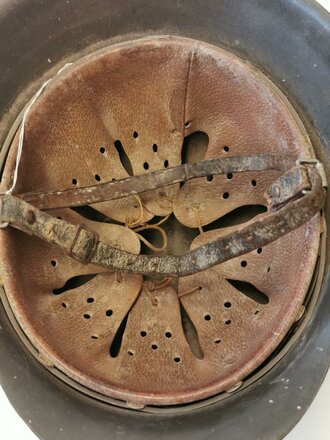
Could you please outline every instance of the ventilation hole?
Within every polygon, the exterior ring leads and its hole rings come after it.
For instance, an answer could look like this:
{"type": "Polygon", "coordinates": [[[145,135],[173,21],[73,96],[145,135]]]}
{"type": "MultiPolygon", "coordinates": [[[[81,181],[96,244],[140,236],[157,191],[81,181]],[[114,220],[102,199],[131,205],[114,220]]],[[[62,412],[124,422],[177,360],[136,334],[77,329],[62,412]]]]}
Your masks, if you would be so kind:
{"type": "Polygon", "coordinates": [[[181,360],[181,358],[177,357],[175,357],[174,360],[174,362],[179,363],[181,360]]]}
{"type": "Polygon", "coordinates": [[[213,175],[208,175],[207,177],[207,181],[211,182],[213,179],[213,175]]]}
{"type": "Polygon", "coordinates": [[[257,184],[256,180],[252,180],[251,183],[253,187],[254,185],[254,188],[257,184]]]}
{"type": "Polygon", "coordinates": [[[207,134],[203,132],[195,132],[184,138],[181,155],[182,163],[191,163],[200,161],[204,159],[208,146],[209,142],[209,138],[207,134]]]}
{"type": "Polygon", "coordinates": [[[247,267],[247,261],[243,260],[244,261],[241,261],[240,265],[241,263],[241,267],[247,267]]]}
{"type": "Polygon", "coordinates": [[[54,260],[51,260],[51,264],[54,268],[57,264],[58,263],[54,260]]]}
{"type": "Polygon", "coordinates": [[[260,314],[258,313],[261,311],[257,310],[254,312],[254,315],[260,314]]]}
{"type": "Polygon", "coordinates": [[[266,207],[262,205],[246,205],[235,209],[230,212],[222,217],[207,225],[203,226],[203,230],[207,231],[220,228],[234,226],[244,223],[250,220],[256,216],[267,211],[266,207]]]}
{"type": "Polygon", "coordinates": [[[147,332],[145,331],[141,331],[140,334],[142,337],[146,337],[147,336],[147,332]]]}
{"type": "Polygon", "coordinates": [[[94,298],[90,297],[91,298],[87,298],[87,303],[93,303],[94,302],[94,298]]]}
{"type": "Polygon", "coordinates": [[[124,169],[125,169],[129,176],[133,176],[133,170],[132,165],[129,158],[126,153],[124,149],[120,140],[116,140],[114,143],[114,145],[116,149],[120,159],[122,165],[124,169]]]}
{"type": "Polygon", "coordinates": [[[262,252],[262,248],[258,248],[257,251],[258,254],[261,254],[262,252]]]}
{"type": "Polygon", "coordinates": [[[187,342],[193,355],[198,359],[203,359],[204,355],[200,345],[197,330],[185,309],[180,301],[180,306],[181,320],[183,331],[187,342]]]}
{"type": "Polygon", "coordinates": [[[143,164],[143,168],[146,170],[150,169],[149,168],[149,166],[148,162],[146,162],[143,164]]]}
{"type": "Polygon", "coordinates": [[[97,181],[101,181],[101,177],[97,174],[95,174],[95,180],[97,181]]]}
{"type": "Polygon", "coordinates": [[[171,332],[166,332],[165,335],[166,338],[171,338],[172,336],[171,332]]]}
{"type": "Polygon", "coordinates": [[[67,304],[63,302],[62,305],[63,308],[67,308],[67,304]]]}
{"type": "Polygon", "coordinates": [[[91,318],[90,314],[85,314],[83,315],[85,319],[90,319],[91,318]]]}
{"type": "Polygon", "coordinates": [[[77,185],[77,179],[73,178],[72,180],[72,184],[75,185],[77,185]]]}
{"type": "Polygon", "coordinates": [[[151,347],[153,350],[157,350],[158,348],[159,347],[155,344],[152,344],[151,347]]]}
{"type": "Polygon", "coordinates": [[[158,151],[158,147],[157,144],[153,144],[153,147],[152,148],[155,153],[158,151]]]}
{"type": "Polygon", "coordinates": [[[231,308],[232,304],[229,302],[225,302],[224,305],[225,308],[231,308]]]}
{"type": "Polygon", "coordinates": [[[268,266],[267,273],[269,273],[271,269],[270,266],[269,268],[268,266]]]}
{"type": "Polygon", "coordinates": [[[112,343],[110,347],[110,357],[115,358],[119,355],[122,343],[123,336],[126,328],[128,316],[128,314],[127,314],[121,323],[116,333],[112,343]]]}
{"type": "Polygon", "coordinates": [[[228,180],[231,180],[233,178],[233,174],[232,173],[228,173],[226,177],[227,177],[228,180]]]}
{"type": "Polygon", "coordinates": [[[134,131],[133,136],[135,139],[138,138],[138,132],[134,131]]]}
{"type": "Polygon", "coordinates": [[[213,342],[216,344],[220,344],[221,340],[219,339],[217,339],[213,342]]]}
{"type": "Polygon", "coordinates": [[[262,292],[258,289],[252,284],[248,282],[237,280],[227,279],[228,282],[235,288],[240,292],[251,299],[260,304],[267,304],[269,303],[269,299],[266,294],[262,292]]]}
{"type": "Polygon", "coordinates": [[[107,316],[109,317],[113,315],[113,311],[110,309],[106,311],[106,316],[107,316]]]}
{"type": "Polygon", "coordinates": [[[99,151],[100,151],[101,154],[104,154],[105,152],[105,148],[104,147],[100,147],[99,151]]]}
{"type": "Polygon", "coordinates": [[[166,160],[164,162],[164,166],[166,169],[169,165],[169,162],[170,161],[166,160]]]}
{"type": "Polygon", "coordinates": [[[232,321],[230,320],[226,320],[225,323],[226,325],[230,325],[232,321]]]}
{"type": "Polygon", "coordinates": [[[95,277],[98,274],[90,274],[88,275],[84,275],[76,276],[71,278],[67,281],[66,282],[63,287],[54,289],[53,292],[56,296],[69,290],[71,290],[77,288],[85,284],[95,277]]]}
{"type": "Polygon", "coordinates": [[[208,314],[204,316],[204,320],[209,321],[211,320],[211,316],[208,314]]]}
{"type": "Polygon", "coordinates": [[[229,147],[228,146],[224,146],[223,149],[225,152],[229,152],[229,147]]]}
{"type": "Polygon", "coordinates": [[[228,199],[230,196],[231,195],[227,192],[226,191],[223,195],[223,199],[228,199]]]}
{"type": "Polygon", "coordinates": [[[129,356],[133,356],[134,354],[134,352],[130,350],[128,350],[128,354],[129,356]]]}
{"type": "Polygon", "coordinates": [[[97,338],[98,340],[98,336],[92,335],[91,338],[96,340],[97,338]]]}
{"type": "Polygon", "coordinates": [[[189,127],[190,125],[190,121],[186,121],[184,125],[186,126],[184,127],[189,127]]]}

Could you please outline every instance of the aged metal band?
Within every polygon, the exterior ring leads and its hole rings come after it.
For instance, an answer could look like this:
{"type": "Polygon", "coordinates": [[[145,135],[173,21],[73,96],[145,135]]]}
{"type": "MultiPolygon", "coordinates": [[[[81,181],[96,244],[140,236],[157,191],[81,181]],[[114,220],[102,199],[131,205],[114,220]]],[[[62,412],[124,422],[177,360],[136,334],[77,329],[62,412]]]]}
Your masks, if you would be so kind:
{"type": "MultiPolygon", "coordinates": [[[[300,226],[307,221],[321,209],[325,200],[325,192],[322,179],[315,164],[307,164],[303,166],[296,166],[275,182],[267,192],[270,210],[279,209],[275,212],[261,216],[257,220],[239,230],[179,256],[170,255],[162,257],[150,255],[137,255],[114,248],[107,244],[100,242],[96,233],[83,225],[77,226],[51,216],[21,199],[10,195],[3,196],[0,200],[0,216],[2,222],[7,222],[12,226],[25,232],[31,234],[58,245],[72,257],[82,262],[94,264],[107,267],[112,270],[146,274],[158,274],[176,276],[186,276],[209,268],[234,257],[244,254],[273,241],[300,226]],[[278,208],[279,203],[282,207],[278,208]]],[[[215,166],[212,170],[212,175],[221,168],[215,166]]],[[[145,191],[144,187],[136,189],[137,193],[145,191]]],[[[228,167],[224,172],[233,172],[233,168],[228,167]]],[[[209,164],[206,173],[211,174],[209,164]]],[[[196,169],[204,162],[196,164],[196,169]]],[[[206,168],[201,167],[204,173],[206,168]]]]}
{"type": "Polygon", "coordinates": [[[122,198],[131,195],[140,194],[147,191],[190,180],[195,178],[207,176],[248,171],[257,171],[276,170],[285,172],[295,164],[295,159],[290,156],[284,156],[268,154],[251,155],[227,157],[193,163],[185,164],[162,170],[129,178],[86,187],[75,187],[62,190],[43,192],[33,192],[16,195],[25,201],[42,210],[87,205],[122,198]]]}

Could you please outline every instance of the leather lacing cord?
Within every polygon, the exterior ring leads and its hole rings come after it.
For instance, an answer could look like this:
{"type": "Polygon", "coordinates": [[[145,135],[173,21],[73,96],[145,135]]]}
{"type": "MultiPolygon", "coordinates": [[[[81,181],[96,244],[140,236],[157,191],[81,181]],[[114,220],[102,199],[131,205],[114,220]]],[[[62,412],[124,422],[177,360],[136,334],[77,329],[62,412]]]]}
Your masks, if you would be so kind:
{"type": "Polygon", "coordinates": [[[134,231],[138,237],[140,241],[144,243],[148,248],[155,252],[161,252],[167,248],[168,238],[166,233],[164,229],[159,226],[168,219],[170,215],[166,216],[157,223],[153,224],[144,224],[140,225],[141,222],[144,216],[144,210],[149,211],[145,208],[143,204],[140,196],[134,195],[133,197],[138,201],[140,210],[140,217],[136,220],[132,220],[127,218],[125,222],[125,226],[134,231]],[[154,245],[139,233],[146,230],[155,230],[159,231],[162,237],[163,241],[162,246],[158,247],[154,245]]]}
{"type": "Polygon", "coordinates": [[[184,296],[192,294],[198,291],[201,291],[202,289],[202,287],[198,285],[193,287],[192,288],[185,291],[179,292],[178,293],[178,297],[180,298],[184,296]]]}
{"type": "Polygon", "coordinates": [[[164,217],[157,223],[153,224],[146,224],[133,228],[133,230],[142,242],[150,249],[155,252],[161,252],[167,248],[168,243],[168,239],[166,231],[162,228],[159,226],[163,223],[169,218],[169,215],[164,217]],[[160,235],[162,236],[163,242],[162,246],[158,247],[154,245],[151,243],[140,234],[137,232],[141,232],[146,230],[155,230],[159,231],[160,235]]]}
{"type": "Polygon", "coordinates": [[[144,208],[141,199],[141,197],[137,195],[133,195],[133,196],[137,201],[139,205],[140,210],[140,214],[138,219],[137,220],[126,218],[125,222],[125,226],[131,229],[132,228],[137,225],[139,225],[142,220],[144,216],[144,208]]]}
{"type": "Polygon", "coordinates": [[[152,292],[163,289],[171,284],[173,280],[173,277],[166,277],[162,280],[157,283],[152,281],[146,281],[143,283],[142,290],[140,290],[145,292],[149,298],[153,306],[157,306],[158,304],[158,299],[152,295],[152,292]]]}
{"type": "MultiPolygon", "coordinates": [[[[135,227],[133,226],[140,223],[144,215],[144,207],[140,197],[133,196],[138,200],[141,212],[139,219],[133,223],[125,222],[125,226],[133,230],[138,237],[140,241],[144,243],[148,248],[155,252],[160,252],[166,249],[168,244],[168,238],[166,232],[160,225],[167,221],[170,215],[165,216],[158,222],[154,224],[146,224],[135,227]],[[154,245],[139,233],[146,230],[155,230],[159,231],[163,239],[163,243],[162,246],[158,247],[154,245]]],[[[171,283],[173,277],[165,277],[165,280],[159,283],[155,283],[150,281],[144,283],[142,288],[150,298],[152,304],[156,306],[158,303],[157,299],[153,297],[151,292],[165,287],[171,283]]],[[[123,278],[121,272],[116,272],[116,276],[117,282],[121,282],[123,278]]]]}

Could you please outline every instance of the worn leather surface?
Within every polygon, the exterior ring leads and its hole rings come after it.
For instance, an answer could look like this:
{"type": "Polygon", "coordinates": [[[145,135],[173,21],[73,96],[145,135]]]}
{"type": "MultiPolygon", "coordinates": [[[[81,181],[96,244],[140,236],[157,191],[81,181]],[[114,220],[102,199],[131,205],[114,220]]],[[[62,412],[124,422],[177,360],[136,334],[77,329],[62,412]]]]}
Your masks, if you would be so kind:
{"type": "MultiPolygon", "coordinates": [[[[319,236],[319,217],[315,216],[310,222],[266,247],[198,274],[183,278],[159,289],[139,275],[109,273],[90,265],[84,266],[66,256],[54,246],[14,230],[0,231],[1,276],[12,308],[23,330],[46,359],[74,379],[96,391],[128,401],[161,405],[193,401],[227,389],[245,377],[261,364],[281,341],[298,315],[311,278],[317,255],[319,236]],[[252,284],[269,298],[268,304],[258,304],[226,280],[237,280],[252,284]],[[87,274],[98,274],[82,284],[55,296],[52,290],[62,288],[70,278],[87,274]],[[110,347],[125,316],[127,321],[119,353],[116,357],[110,356],[110,347]]],[[[16,192],[62,189],[72,184],[72,178],[80,185],[94,185],[96,173],[104,181],[127,176],[114,145],[115,140],[121,141],[135,174],[164,168],[166,159],[170,167],[180,163],[184,137],[195,132],[205,132],[209,139],[205,158],[261,152],[286,153],[309,158],[312,152],[306,133],[274,87],[248,64],[220,49],[189,40],[170,38],[153,39],[119,45],[82,61],[65,72],[48,88],[30,112],[16,192]]],[[[238,207],[252,204],[265,205],[263,191],[279,174],[275,172],[254,173],[215,177],[210,181],[205,178],[142,196],[143,214],[135,198],[97,204],[93,208],[121,224],[114,225],[94,221],[90,226],[102,235],[102,240],[136,253],[140,252],[138,236],[123,224],[140,223],[174,212],[177,223],[192,229],[208,225],[238,207]]],[[[212,229],[199,235],[190,245],[195,247],[229,231],[214,224],[212,229]]],[[[15,143],[8,157],[2,184],[5,188],[9,186],[15,160],[15,143]]],[[[89,221],[68,209],[53,213],[76,223],[89,221]]],[[[168,246],[178,246],[185,241],[184,229],[179,229],[175,243],[168,246]]]]}

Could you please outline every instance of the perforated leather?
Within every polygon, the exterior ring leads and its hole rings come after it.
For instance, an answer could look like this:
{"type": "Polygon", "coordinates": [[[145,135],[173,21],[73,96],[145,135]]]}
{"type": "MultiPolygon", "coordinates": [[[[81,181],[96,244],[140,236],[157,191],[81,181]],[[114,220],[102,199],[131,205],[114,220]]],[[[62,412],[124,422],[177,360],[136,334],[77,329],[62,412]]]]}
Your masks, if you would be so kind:
{"type": "MultiPolygon", "coordinates": [[[[26,335],[49,362],[78,382],[105,395],[136,403],[163,405],[183,403],[201,399],[232,387],[263,363],[283,339],[297,317],[310,282],[317,255],[320,229],[318,214],[308,223],[265,247],[197,274],[174,280],[151,280],[140,275],[113,273],[92,265],[85,266],[71,259],[55,246],[11,229],[0,232],[1,275],[11,307],[26,335]]],[[[313,153],[307,135],[293,110],[280,93],[262,74],[248,64],[222,49],[191,40],[165,37],[142,40],[111,47],[76,63],[49,86],[32,109],[28,118],[22,158],[15,193],[60,189],[73,185],[83,186],[125,177],[131,171],[136,175],[191,161],[233,155],[268,152],[312,158],[313,153]]],[[[147,222],[158,222],[160,217],[171,216],[161,225],[168,235],[168,247],[162,254],[177,253],[196,247],[239,227],[261,212],[266,203],[264,191],[280,175],[277,171],[245,173],[199,179],[123,200],[99,203],[78,212],[68,209],[51,212],[75,224],[84,223],[99,234],[103,241],[134,253],[141,252],[140,240],[134,228],[147,222]]],[[[10,150],[1,185],[9,188],[15,163],[17,136],[10,150]]]]}

